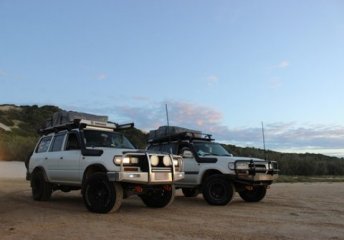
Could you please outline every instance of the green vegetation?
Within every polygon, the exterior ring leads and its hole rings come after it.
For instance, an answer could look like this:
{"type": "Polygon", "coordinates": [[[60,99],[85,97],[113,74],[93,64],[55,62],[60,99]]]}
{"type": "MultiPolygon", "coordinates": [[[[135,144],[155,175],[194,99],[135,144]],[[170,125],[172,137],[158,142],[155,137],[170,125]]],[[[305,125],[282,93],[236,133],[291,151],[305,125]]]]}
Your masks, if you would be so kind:
{"type": "MultiPolygon", "coordinates": [[[[0,160],[15,160],[24,161],[27,156],[33,149],[39,137],[37,130],[43,127],[47,119],[51,117],[53,113],[61,110],[55,106],[44,106],[38,107],[37,105],[29,106],[0,105],[0,122],[11,128],[11,131],[6,131],[0,128],[0,160]]],[[[252,148],[243,148],[232,145],[222,145],[230,152],[236,156],[253,157],[278,161],[281,172],[281,178],[277,181],[285,181],[289,182],[298,181],[343,181],[344,171],[344,159],[317,154],[312,154],[308,153],[304,154],[281,153],[267,150],[265,154],[262,149],[252,148]],[[341,177],[333,177],[335,176],[343,176],[341,177]]],[[[148,138],[147,134],[138,129],[135,128],[127,130],[123,130],[123,132],[137,148],[144,149],[148,138]]]]}
{"type": "MultiPolygon", "coordinates": [[[[0,127],[0,160],[4,160],[9,161],[13,160],[24,161],[27,156],[32,152],[39,138],[38,130],[44,127],[47,120],[56,112],[62,109],[54,106],[46,106],[38,107],[37,105],[29,106],[22,106],[18,107],[13,105],[0,105],[0,122],[11,128],[11,131],[5,131],[0,127]]],[[[147,135],[141,131],[135,128],[127,130],[123,130],[123,132],[136,147],[142,149],[146,147],[147,135]]]]}
{"type": "Polygon", "coordinates": [[[38,107],[37,105],[29,106],[22,106],[18,107],[11,105],[0,105],[0,122],[6,125],[12,129],[11,131],[0,130],[0,160],[17,160],[24,161],[27,156],[33,149],[39,137],[37,130],[41,128],[44,124],[47,119],[55,112],[59,110],[59,108],[52,106],[46,106],[38,107]]]}
{"type": "Polygon", "coordinates": [[[267,151],[264,154],[264,150],[255,148],[243,148],[237,147],[233,145],[224,145],[225,148],[235,156],[254,157],[263,159],[274,160],[278,161],[281,172],[279,173],[282,175],[286,175],[293,176],[291,175],[306,176],[323,176],[330,175],[339,176],[344,175],[344,159],[318,154],[304,153],[306,154],[286,153],[282,153],[271,151],[267,151]]]}

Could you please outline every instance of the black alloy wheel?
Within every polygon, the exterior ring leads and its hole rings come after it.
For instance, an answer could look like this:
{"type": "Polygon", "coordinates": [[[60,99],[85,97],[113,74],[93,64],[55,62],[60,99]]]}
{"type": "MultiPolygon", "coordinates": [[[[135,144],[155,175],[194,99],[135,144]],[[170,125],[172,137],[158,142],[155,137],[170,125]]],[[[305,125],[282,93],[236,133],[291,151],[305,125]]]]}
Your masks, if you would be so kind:
{"type": "Polygon", "coordinates": [[[258,202],[262,200],[265,197],[266,193],[266,186],[254,186],[256,187],[252,187],[252,189],[246,189],[243,191],[239,192],[240,197],[247,202],[258,202]]]}
{"type": "Polygon", "coordinates": [[[209,177],[204,181],[203,188],[203,196],[206,201],[211,205],[225,205],[229,203],[233,198],[235,191],[233,184],[221,174],[217,174],[209,177]]]}
{"type": "Polygon", "coordinates": [[[108,179],[105,173],[96,173],[87,178],[82,190],[83,194],[83,198],[85,205],[89,211],[97,213],[104,213],[113,212],[119,209],[123,198],[123,189],[119,183],[111,182],[108,179]]]}

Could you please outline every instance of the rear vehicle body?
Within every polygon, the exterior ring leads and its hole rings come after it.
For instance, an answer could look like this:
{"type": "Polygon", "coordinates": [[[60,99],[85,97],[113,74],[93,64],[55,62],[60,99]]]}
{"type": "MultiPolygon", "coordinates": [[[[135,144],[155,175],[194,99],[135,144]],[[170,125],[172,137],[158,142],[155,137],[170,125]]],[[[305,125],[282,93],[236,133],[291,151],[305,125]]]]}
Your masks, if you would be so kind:
{"type": "MultiPolygon", "coordinates": [[[[28,164],[27,180],[31,181],[33,200],[43,201],[49,199],[53,191],[60,190],[66,192],[73,190],[81,190],[86,207],[93,212],[104,213],[117,210],[120,206],[123,199],[136,193],[148,207],[163,207],[168,205],[173,201],[174,195],[173,183],[183,178],[182,166],[183,166],[181,157],[165,154],[150,154],[145,151],[136,149],[120,131],[127,128],[133,127],[133,124],[120,125],[105,121],[98,121],[98,116],[81,114],[85,119],[75,119],[75,116],[69,116],[68,121],[61,124],[56,124],[41,131],[42,136],[38,142],[28,164]]],[[[69,112],[64,112],[59,115],[74,115],[69,112]]]]}
{"type": "Polygon", "coordinates": [[[278,167],[277,162],[264,160],[255,158],[249,158],[233,156],[218,143],[214,142],[210,135],[204,134],[198,131],[177,127],[161,127],[157,130],[151,131],[147,150],[154,152],[162,152],[182,155],[184,163],[185,178],[175,184],[175,188],[181,188],[185,197],[193,197],[202,192],[205,200],[212,205],[225,205],[231,201],[235,192],[238,192],[242,199],[249,202],[258,202],[264,198],[268,187],[278,176],[278,167]]]}

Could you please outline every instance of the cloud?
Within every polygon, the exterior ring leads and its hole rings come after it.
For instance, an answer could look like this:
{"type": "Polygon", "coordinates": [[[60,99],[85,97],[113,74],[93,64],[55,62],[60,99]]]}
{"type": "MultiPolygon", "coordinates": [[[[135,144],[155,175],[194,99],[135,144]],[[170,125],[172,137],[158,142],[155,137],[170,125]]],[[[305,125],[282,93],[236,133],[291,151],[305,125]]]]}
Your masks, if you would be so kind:
{"type": "Polygon", "coordinates": [[[108,77],[109,76],[105,73],[99,73],[96,78],[98,78],[96,79],[101,81],[102,80],[106,80],[108,77]]]}
{"type": "Polygon", "coordinates": [[[217,84],[219,80],[219,78],[215,75],[211,75],[207,77],[208,86],[212,86],[217,84]]]}
{"type": "MultiPolygon", "coordinates": [[[[306,124],[302,125],[295,123],[271,123],[265,125],[265,135],[266,145],[269,149],[287,152],[291,151],[292,152],[298,149],[298,152],[316,152],[325,152],[329,153],[333,152],[334,153],[329,155],[334,155],[339,149],[343,149],[344,143],[344,126],[330,125],[306,124]]],[[[262,147],[262,131],[260,127],[250,128],[229,129],[229,133],[234,137],[229,138],[236,144],[241,145],[250,145],[258,147],[262,147]]],[[[223,140],[227,141],[225,138],[223,140]]]]}
{"type": "Polygon", "coordinates": [[[281,62],[277,65],[276,64],[276,68],[280,68],[281,69],[289,67],[289,61],[285,60],[284,60],[281,62]]]}
{"type": "Polygon", "coordinates": [[[280,78],[274,77],[276,78],[272,78],[268,83],[269,87],[272,89],[279,89],[282,85],[283,82],[282,81],[280,78]]]}
{"type": "Polygon", "coordinates": [[[5,71],[2,69],[0,69],[0,77],[5,77],[7,75],[5,71]]]}
{"type": "Polygon", "coordinates": [[[203,129],[207,130],[214,126],[220,125],[222,118],[222,114],[218,111],[211,108],[195,104],[177,101],[167,101],[165,102],[161,102],[151,103],[150,105],[138,106],[116,106],[116,112],[123,117],[129,120],[137,122],[138,127],[147,131],[158,127],[162,125],[166,125],[167,123],[165,108],[166,103],[168,107],[169,119],[170,125],[188,127],[186,128],[203,129]]]}
{"type": "MultiPolygon", "coordinates": [[[[167,100],[163,102],[143,101],[133,99],[128,100],[129,104],[97,108],[93,108],[91,112],[109,115],[111,120],[122,123],[127,122],[134,122],[136,127],[147,132],[148,131],[167,124],[165,109],[165,104],[168,105],[170,125],[179,126],[202,131],[202,132],[212,134],[217,141],[244,147],[249,146],[263,149],[262,130],[259,121],[255,127],[232,127],[224,124],[224,120],[222,112],[216,109],[210,107],[188,102],[167,100]]],[[[276,122],[272,123],[264,123],[266,145],[267,149],[285,152],[308,152],[325,153],[329,155],[344,156],[344,126],[340,125],[326,125],[306,123],[302,124],[295,122],[276,122]]],[[[87,109],[82,110],[87,111],[87,109]]]]}

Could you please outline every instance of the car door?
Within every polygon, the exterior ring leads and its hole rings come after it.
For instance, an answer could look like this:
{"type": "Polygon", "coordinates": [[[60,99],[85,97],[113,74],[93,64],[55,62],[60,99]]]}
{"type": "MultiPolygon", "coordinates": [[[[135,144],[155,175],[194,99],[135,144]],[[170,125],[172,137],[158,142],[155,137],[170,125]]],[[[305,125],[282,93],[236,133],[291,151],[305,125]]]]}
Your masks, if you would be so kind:
{"type": "Polygon", "coordinates": [[[190,148],[186,147],[182,147],[179,152],[182,157],[183,157],[184,169],[185,175],[184,179],[178,182],[179,183],[187,185],[189,184],[194,185],[198,184],[197,182],[200,169],[200,163],[197,162],[195,158],[193,153],[190,148]]]}
{"type": "MultiPolygon", "coordinates": [[[[51,143],[52,137],[53,136],[45,136],[43,137],[42,137],[37,145],[37,146],[31,157],[31,159],[29,163],[29,168],[31,173],[35,167],[39,166],[43,166],[45,169],[48,175],[47,168],[46,159],[47,159],[49,154],[48,151],[51,143]]],[[[49,176],[49,174],[48,177],[50,180],[49,176]]]]}
{"type": "Polygon", "coordinates": [[[58,133],[54,135],[49,151],[45,159],[48,173],[50,180],[55,182],[59,180],[61,177],[60,166],[60,162],[63,157],[62,154],[62,147],[64,143],[66,135],[66,131],[62,133],[58,133]]]}
{"type": "Polygon", "coordinates": [[[78,137],[79,132],[75,131],[73,131],[68,133],[66,139],[63,150],[61,154],[62,159],[60,159],[58,168],[60,172],[59,176],[61,181],[66,182],[73,184],[78,184],[81,182],[80,165],[80,161],[82,156],[81,153],[80,141],[78,137]]]}

